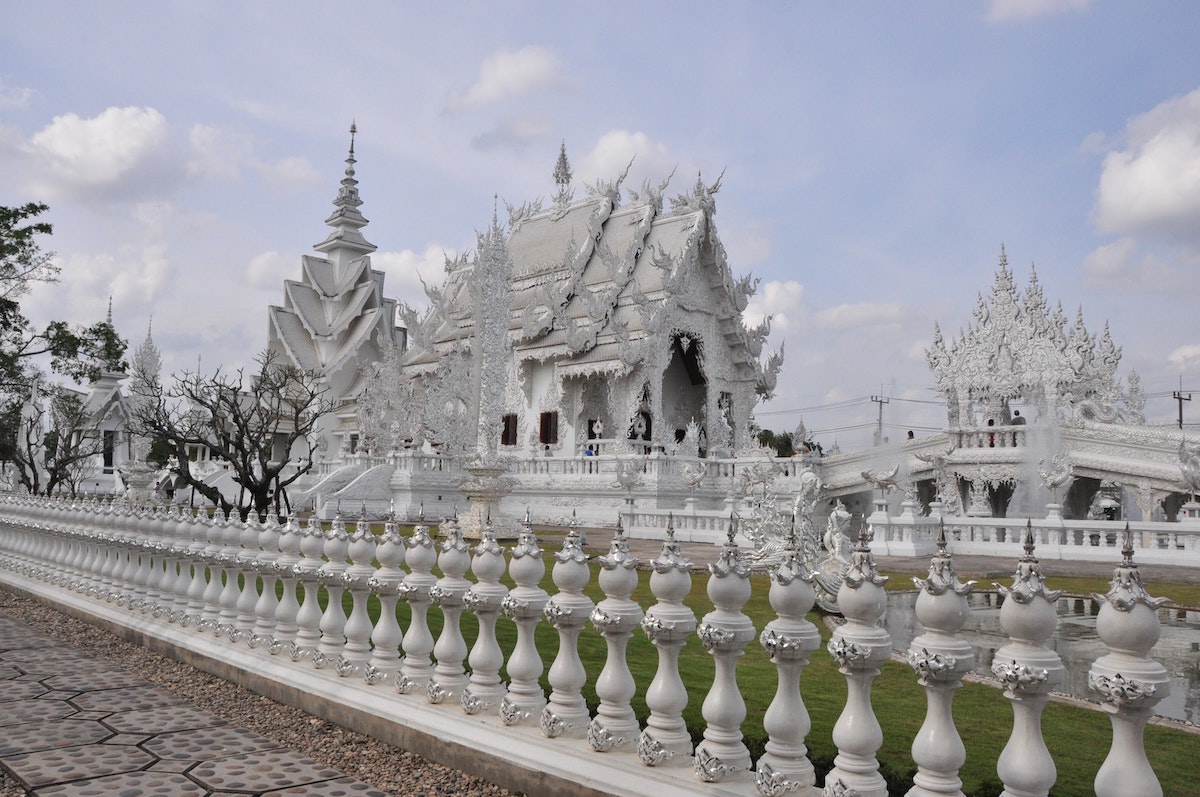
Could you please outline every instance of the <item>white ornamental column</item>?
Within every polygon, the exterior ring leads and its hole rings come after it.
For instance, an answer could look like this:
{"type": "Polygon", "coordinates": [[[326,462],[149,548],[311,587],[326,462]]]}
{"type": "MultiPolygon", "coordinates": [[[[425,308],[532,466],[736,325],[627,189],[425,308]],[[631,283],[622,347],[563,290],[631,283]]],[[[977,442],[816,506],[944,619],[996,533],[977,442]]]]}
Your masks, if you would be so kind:
{"type": "Polygon", "coordinates": [[[764,797],[777,797],[792,792],[812,797],[820,793],[815,786],[815,772],[807,754],[806,738],[811,727],[810,717],[801,695],[800,686],[801,673],[808,664],[810,655],[820,646],[820,633],[805,617],[815,604],[816,595],[811,583],[813,576],[804,566],[795,531],[795,517],[782,563],[771,574],[769,601],[778,616],[768,623],[758,640],[777,669],[777,691],[764,716],[763,724],[768,736],[764,754],[757,762],[755,780],[758,793],[764,797]]]}
{"type": "Polygon", "coordinates": [[[599,752],[635,748],[640,728],[630,702],[636,690],[636,684],[629,669],[626,652],[629,639],[642,620],[643,614],[640,606],[630,598],[638,583],[638,559],[630,554],[620,517],[608,555],[597,560],[601,567],[598,578],[599,584],[606,597],[597,605],[590,617],[593,625],[604,638],[607,648],[605,663],[595,686],[600,702],[596,714],[588,728],[588,740],[591,748],[599,752]]]}
{"type": "Polygon", "coordinates": [[[736,664],[746,646],[756,635],[752,621],[741,610],[750,597],[749,567],[743,563],[735,539],[735,527],[731,517],[727,538],[717,562],[709,565],[710,575],[707,586],[707,594],[715,609],[703,617],[697,633],[706,651],[713,656],[715,664],[714,681],[702,705],[702,714],[706,722],[703,741],[697,746],[694,767],[695,776],[705,782],[750,780],[751,758],[740,729],[748,711],[736,681],[736,664]]]}
{"type": "Polygon", "coordinates": [[[832,736],[838,750],[833,769],[825,777],[825,791],[832,794],[852,793],[860,797],[888,797],[886,783],[880,774],[876,754],[883,741],[882,731],[871,702],[871,687],[882,663],[890,658],[891,636],[878,624],[887,606],[883,585],[888,579],[877,573],[870,549],[872,530],[869,525],[860,532],[857,546],[851,553],[848,568],[837,596],[837,603],[847,621],[835,630],[827,648],[847,681],[848,691],[846,705],[835,725],[832,736]]]}
{"type": "Polygon", "coordinates": [[[465,606],[464,599],[471,585],[464,577],[471,564],[470,548],[463,538],[461,527],[455,518],[449,518],[442,525],[447,540],[442,543],[437,565],[444,575],[431,590],[431,598],[441,609],[443,616],[442,630],[434,647],[435,668],[426,690],[427,700],[435,704],[450,700],[457,701],[468,682],[463,664],[468,652],[461,630],[461,616],[465,606]]]}
{"type": "Polygon", "coordinates": [[[380,613],[371,637],[373,645],[372,655],[363,674],[364,680],[370,685],[378,684],[395,675],[400,665],[399,649],[403,636],[396,614],[396,609],[399,598],[398,589],[404,581],[404,573],[401,567],[405,554],[405,542],[401,535],[393,513],[385,523],[384,531],[377,541],[376,556],[379,566],[369,583],[370,588],[379,597],[380,613]]]}
{"type": "Polygon", "coordinates": [[[428,611],[431,601],[431,591],[438,580],[430,573],[437,560],[436,545],[430,535],[429,526],[425,523],[422,511],[412,536],[406,545],[405,560],[410,572],[398,589],[410,606],[410,624],[403,638],[404,657],[402,667],[395,680],[395,690],[402,695],[426,690],[434,668],[431,658],[434,642],[428,623],[428,611]]]}
{"type": "Polygon", "coordinates": [[[517,625],[517,641],[506,666],[510,681],[507,693],[501,702],[499,713],[501,721],[508,726],[522,724],[531,719],[538,722],[547,700],[538,681],[544,668],[535,640],[535,630],[549,597],[539,585],[546,568],[527,514],[516,545],[510,551],[509,573],[515,585],[501,605],[502,612],[517,625]]]}
{"type": "Polygon", "coordinates": [[[509,590],[498,581],[504,574],[506,567],[503,549],[496,541],[494,527],[488,522],[481,534],[481,541],[473,550],[471,570],[476,580],[464,599],[466,605],[478,618],[478,635],[467,660],[471,668],[470,679],[460,698],[460,705],[466,714],[471,715],[499,706],[507,690],[498,673],[504,662],[503,653],[496,639],[496,623],[509,590]]]}
{"type": "Polygon", "coordinates": [[[1162,797],[1163,791],[1145,753],[1144,730],[1156,704],[1170,693],[1170,680],[1166,669],[1147,655],[1160,637],[1161,625],[1157,612],[1169,599],[1150,597],[1133,560],[1132,534],[1126,525],[1122,564],[1115,569],[1109,592],[1104,595],[1092,595],[1101,605],[1097,620],[1097,632],[1110,651],[1095,662],[1089,671],[1089,687],[1099,693],[1102,707],[1109,713],[1113,734],[1110,750],[1093,783],[1097,797],[1162,797]]]}
{"type": "Polygon", "coordinates": [[[301,560],[294,568],[299,581],[299,586],[302,591],[302,602],[296,617],[297,631],[289,647],[289,656],[292,661],[299,661],[314,654],[320,642],[321,636],[320,626],[322,612],[319,601],[319,573],[323,562],[325,538],[315,516],[310,516],[301,539],[301,560]]]}
{"type": "Polygon", "coordinates": [[[923,724],[912,745],[913,760],[918,767],[913,786],[906,797],[964,797],[958,772],[966,759],[966,750],[954,724],[952,706],[954,692],[961,687],[962,678],[975,667],[973,649],[958,633],[971,612],[967,598],[974,582],[963,584],[957,578],[942,524],[939,532],[938,551],[932,559],[927,579],[912,579],[920,591],[916,601],[916,617],[926,631],[914,639],[908,653],[908,661],[927,693],[927,713],[923,724]]]}
{"type": "Polygon", "coordinates": [[[363,508],[353,533],[349,537],[348,555],[352,565],[342,574],[343,585],[350,591],[352,599],[352,610],[344,628],[345,646],[334,667],[340,677],[361,676],[371,653],[370,639],[373,628],[368,609],[368,600],[370,592],[369,579],[376,573],[373,564],[376,552],[376,540],[363,508]]]}
{"type": "Polygon", "coordinates": [[[298,630],[297,618],[300,607],[297,595],[296,567],[300,563],[303,534],[292,515],[288,519],[279,535],[279,555],[273,563],[276,572],[283,586],[282,594],[275,609],[275,619],[272,637],[267,646],[268,652],[272,655],[277,655],[290,645],[295,638],[298,630]]]}
{"type": "Polygon", "coordinates": [[[594,605],[592,600],[582,593],[590,580],[588,557],[583,551],[574,516],[561,550],[556,553],[551,576],[559,592],[550,598],[543,613],[548,623],[556,629],[559,639],[558,651],[548,673],[551,692],[540,719],[540,729],[548,738],[585,736],[590,716],[582,691],[587,675],[579,654],[578,642],[580,634],[594,605]]]}
{"type": "Polygon", "coordinates": [[[279,581],[276,563],[281,555],[282,534],[275,515],[271,512],[260,528],[259,543],[260,553],[252,565],[262,580],[262,589],[254,610],[256,618],[248,643],[250,648],[269,647],[274,638],[279,599],[277,585],[279,581]]]}
{"type": "MultiPolygon", "coordinates": [[[[226,516],[217,508],[204,525],[207,544],[202,552],[205,574],[205,584],[201,598],[203,605],[196,627],[198,631],[205,632],[215,631],[219,621],[220,605],[219,601],[223,588],[223,572],[224,540],[226,516]]],[[[113,577],[118,591],[121,587],[122,564],[118,565],[113,577]]]]}
{"type": "Polygon", "coordinates": [[[1057,778],[1056,768],[1043,739],[1041,724],[1042,711],[1051,691],[1064,681],[1065,670],[1059,656],[1044,645],[1057,628],[1056,602],[1062,592],[1046,589],[1038,560],[1033,555],[1034,547],[1031,526],[1027,523],[1023,558],[1019,560],[1012,588],[995,585],[1006,598],[1000,613],[1000,623],[1011,641],[995,652],[992,671],[1005,687],[1005,695],[1013,704],[1014,721],[1012,733],[997,762],[997,772],[1005,787],[1002,797],[1046,797],[1057,778]]]}
{"type": "Polygon", "coordinates": [[[346,623],[346,615],[342,600],[344,590],[343,575],[349,567],[347,560],[349,545],[349,538],[342,517],[337,513],[324,540],[323,550],[326,561],[317,572],[317,576],[326,593],[326,606],[319,623],[320,641],[310,660],[315,668],[320,669],[337,662],[342,653],[345,643],[344,631],[346,623]]]}
{"type": "Polygon", "coordinates": [[[235,518],[227,516],[223,527],[224,537],[224,546],[219,558],[224,579],[223,588],[220,593],[218,602],[220,607],[217,623],[213,631],[214,635],[229,638],[235,629],[238,615],[237,603],[241,593],[238,577],[238,557],[241,551],[240,542],[244,524],[235,518]]]}
{"type": "Polygon", "coordinates": [[[239,572],[242,578],[242,587],[236,603],[237,613],[234,628],[230,633],[230,640],[236,643],[249,640],[257,620],[256,609],[260,596],[258,574],[256,563],[261,553],[260,544],[261,525],[255,512],[251,511],[241,531],[240,548],[237,559],[239,572]]]}
{"type": "Polygon", "coordinates": [[[679,672],[679,653],[698,624],[692,610],[683,604],[692,588],[691,562],[683,556],[674,535],[673,515],[669,515],[666,540],[659,556],[650,562],[652,570],[648,585],[657,602],[647,610],[641,624],[642,630],[658,651],[658,668],[645,696],[650,713],[638,743],[638,754],[641,761],[648,766],[692,766],[692,740],[682,716],[688,701],[688,694],[679,672]]]}

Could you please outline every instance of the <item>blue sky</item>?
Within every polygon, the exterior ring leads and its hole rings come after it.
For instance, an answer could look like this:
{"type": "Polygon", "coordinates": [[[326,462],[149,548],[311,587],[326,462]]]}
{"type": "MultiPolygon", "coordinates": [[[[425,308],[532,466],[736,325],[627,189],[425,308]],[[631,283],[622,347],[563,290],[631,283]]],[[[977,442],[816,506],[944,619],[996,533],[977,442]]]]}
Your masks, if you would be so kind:
{"type": "Polygon", "coordinates": [[[1184,417],[1200,417],[1200,296],[1200,5],[1189,1],[971,0],[913,3],[638,3],[18,2],[0,0],[0,204],[47,201],[64,279],[30,297],[35,318],[101,319],[111,294],[117,328],[136,346],[151,321],[168,370],[242,365],[266,345],[267,304],[282,302],[282,280],[299,277],[299,259],[323,238],[347,148],[349,122],[357,121],[357,177],[388,294],[416,303],[422,298],[418,276],[439,281],[443,254],[466,250],[491,219],[493,204],[549,197],[559,142],[565,141],[577,184],[612,178],[633,158],[629,188],[675,173],[668,196],[724,173],[715,220],[735,270],[764,280],[749,314],[774,313],[773,343],[787,342],[777,398],[758,409],[759,423],[782,432],[802,418],[824,444],[868,445],[879,409],[867,397],[886,394],[885,435],[943,426],[923,354],[937,321],[949,337],[970,322],[977,295],[989,291],[1002,243],[1021,286],[1034,265],[1046,296],[1098,333],[1107,322],[1124,353],[1120,373],[1140,373],[1152,421],[1174,421],[1173,389],[1198,390],[1184,417]]]}

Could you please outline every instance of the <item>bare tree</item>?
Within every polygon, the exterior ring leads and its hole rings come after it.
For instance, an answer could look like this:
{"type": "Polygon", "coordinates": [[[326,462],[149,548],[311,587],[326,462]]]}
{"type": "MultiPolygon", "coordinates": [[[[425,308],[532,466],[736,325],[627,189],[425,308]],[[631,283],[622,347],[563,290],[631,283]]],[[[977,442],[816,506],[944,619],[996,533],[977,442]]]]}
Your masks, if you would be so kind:
{"type": "Polygon", "coordinates": [[[182,482],[228,512],[236,510],[244,520],[252,510],[262,519],[273,509],[277,513],[286,508],[286,488],[312,469],[315,441],[314,431],[320,419],[335,408],[326,395],[327,388],[319,374],[280,361],[269,351],[256,356],[256,369],[248,375],[241,369],[231,374],[215,373],[207,377],[198,371],[177,373],[169,387],[163,387],[156,375],[136,374],[131,424],[134,433],[165,442],[175,455],[175,469],[182,482]],[[228,463],[240,493],[232,500],[192,471],[190,455],[203,447],[215,458],[228,463]]]}
{"type": "Polygon", "coordinates": [[[52,495],[63,484],[74,494],[81,480],[96,471],[97,458],[104,453],[106,441],[100,426],[105,416],[92,417],[83,398],[73,390],[35,380],[25,395],[9,404],[0,420],[5,442],[0,448],[0,458],[12,466],[18,483],[34,494],[52,495]]]}

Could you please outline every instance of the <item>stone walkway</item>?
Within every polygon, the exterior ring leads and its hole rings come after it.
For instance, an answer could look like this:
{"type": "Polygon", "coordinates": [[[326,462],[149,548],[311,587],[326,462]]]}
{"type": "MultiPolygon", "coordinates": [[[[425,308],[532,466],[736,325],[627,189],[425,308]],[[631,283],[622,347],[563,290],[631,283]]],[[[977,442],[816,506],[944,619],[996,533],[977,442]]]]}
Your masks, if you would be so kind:
{"type": "Polygon", "coordinates": [[[241,795],[310,795],[314,797],[388,797],[387,793],[328,768],[181,699],[122,668],[53,639],[8,615],[0,612],[0,763],[30,794],[39,797],[90,797],[94,795],[206,797],[241,795]]]}

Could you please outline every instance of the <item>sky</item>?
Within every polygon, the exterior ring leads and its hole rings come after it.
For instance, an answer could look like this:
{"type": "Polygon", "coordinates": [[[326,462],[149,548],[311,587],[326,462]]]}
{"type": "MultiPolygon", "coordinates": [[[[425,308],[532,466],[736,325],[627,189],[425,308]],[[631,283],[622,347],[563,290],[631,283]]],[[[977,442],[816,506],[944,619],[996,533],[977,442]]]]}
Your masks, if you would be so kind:
{"type": "Polygon", "coordinates": [[[551,196],[558,148],[565,144],[579,197],[585,184],[614,178],[630,163],[627,188],[672,176],[668,197],[721,177],[715,223],[734,272],[762,279],[746,319],[774,316],[769,345],[787,353],[774,398],[755,409],[761,427],[788,432],[801,420],[823,446],[849,450],[871,444],[879,419],[890,439],[940,430],[946,423],[924,355],[938,323],[948,339],[970,324],[977,297],[991,289],[1002,245],[1021,289],[1034,268],[1046,298],[1099,334],[1106,324],[1123,353],[1119,374],[1139,373],[1151,423],[1175,423],[1182,389],[1185,424],[1200,417],[1200,5],[1190,0],[947,0],[943,2],[445,2],[81,2],[0,0],[0,205],[47,202],[61,282],[37,288],[24,305],[33,320],[102,321],[111,299],[114,324],[135,349],[151,328],[167,372],[243,367],[267,344],[267,306],[283,302],[283,281],[300,278],[300,259],[325,237],[354,122],[357,178],[387,295],[420,306],[423,281],[440,284],[445,255],[468,251],[496,208],[551,196]]]}

